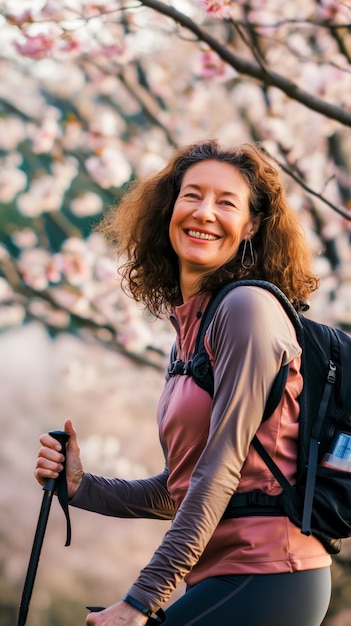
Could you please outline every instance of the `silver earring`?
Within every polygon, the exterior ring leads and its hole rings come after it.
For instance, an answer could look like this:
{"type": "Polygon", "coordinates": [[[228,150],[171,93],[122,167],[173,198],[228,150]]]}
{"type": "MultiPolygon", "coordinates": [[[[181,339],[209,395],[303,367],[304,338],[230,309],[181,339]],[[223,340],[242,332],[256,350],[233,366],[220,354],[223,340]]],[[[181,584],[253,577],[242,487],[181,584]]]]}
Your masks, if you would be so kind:
{"type": "Polygon", "coordinates": [[[251,269],[255,264],[255,258],[253,249],[252,240],[249,238],[244,240],[244,245],[241,260],[241,264],[244,269],[251,269]],[[247,244],[249,247],[249,251],[248,249],[250,260],[251,258],[249,266],[245,264],[245,259],[247,251],[247,244]]]}

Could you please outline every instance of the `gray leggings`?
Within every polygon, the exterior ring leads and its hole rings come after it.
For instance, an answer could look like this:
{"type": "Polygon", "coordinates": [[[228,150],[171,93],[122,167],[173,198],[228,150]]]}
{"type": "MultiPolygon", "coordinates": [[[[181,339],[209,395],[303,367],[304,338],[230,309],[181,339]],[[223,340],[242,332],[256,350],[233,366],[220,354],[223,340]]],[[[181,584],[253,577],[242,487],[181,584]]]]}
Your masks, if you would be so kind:
{"type": "Polygon", "coordinates": [[[251,575],[227,575],[210,578],[188,589],[184,595],[166,610],[166,626],[320,626],[326,614],[329,605],[331,592],[331,582],[330,567],[318,569],[287,573],[251,575]]]}

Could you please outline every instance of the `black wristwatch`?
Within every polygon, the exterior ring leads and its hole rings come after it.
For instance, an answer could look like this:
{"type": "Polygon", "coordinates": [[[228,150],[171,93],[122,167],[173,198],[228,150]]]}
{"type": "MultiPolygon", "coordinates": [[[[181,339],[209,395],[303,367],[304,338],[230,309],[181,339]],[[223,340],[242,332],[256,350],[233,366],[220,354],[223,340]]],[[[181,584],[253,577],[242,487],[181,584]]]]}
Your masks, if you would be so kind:
{"type": "Polygon", "coordinates": [[[155,613],[147,607],[138,601],[128,594],[126,594],[123,599],[123,600],[142,613],[148,617],[148,622],[146,623],[150,626],[159,626],[160,624],[164,624],[166,620],[166,616],[163,610],[160,607],[155,613]]]}
{"type": "Polygon", "coordinates": [[[148,617],[152,616],[153,611],[148,608],[132,597],[130,595],[126,594],[122,599],[133,607],[141,612],[148,617]]]}

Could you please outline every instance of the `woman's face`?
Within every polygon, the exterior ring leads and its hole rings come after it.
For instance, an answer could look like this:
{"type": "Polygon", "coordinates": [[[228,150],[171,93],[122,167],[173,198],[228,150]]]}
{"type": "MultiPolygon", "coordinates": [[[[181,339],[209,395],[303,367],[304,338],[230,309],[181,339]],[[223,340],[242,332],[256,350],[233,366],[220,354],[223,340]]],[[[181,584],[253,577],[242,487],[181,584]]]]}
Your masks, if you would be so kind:
{"type": "Polygon", "coordinates": [[[200,162],[190,167],[185,174],[174,207],[169,229],[170,240],[173,248],[178,256],[181,282],[189,276],[199,277],[217,269],[236,256],[241,242],[246,238],[251,238],[259,226],[259,220],[251,217],[249,209],[249,187],[241,173],[232,165],[214,160],[200,162]]]}

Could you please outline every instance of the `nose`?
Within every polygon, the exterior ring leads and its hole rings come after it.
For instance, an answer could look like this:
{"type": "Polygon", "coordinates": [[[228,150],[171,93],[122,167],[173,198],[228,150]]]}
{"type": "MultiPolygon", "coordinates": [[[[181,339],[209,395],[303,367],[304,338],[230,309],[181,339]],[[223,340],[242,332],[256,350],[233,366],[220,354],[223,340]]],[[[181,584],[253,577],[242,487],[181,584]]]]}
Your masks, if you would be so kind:
{"type": "Polygon", "coordinates": [[[215,204],[214,199],[210,196],[204,196],[201,200],[195,207],[193,212],[193,216],[200,221],[215,221],[215,204]]]}

